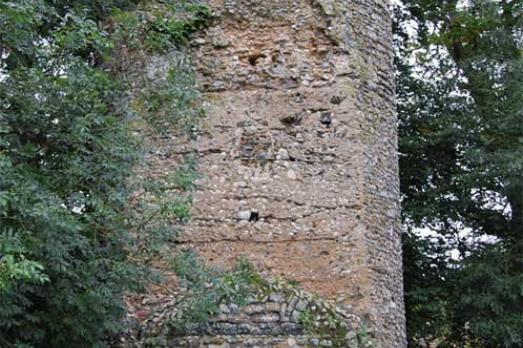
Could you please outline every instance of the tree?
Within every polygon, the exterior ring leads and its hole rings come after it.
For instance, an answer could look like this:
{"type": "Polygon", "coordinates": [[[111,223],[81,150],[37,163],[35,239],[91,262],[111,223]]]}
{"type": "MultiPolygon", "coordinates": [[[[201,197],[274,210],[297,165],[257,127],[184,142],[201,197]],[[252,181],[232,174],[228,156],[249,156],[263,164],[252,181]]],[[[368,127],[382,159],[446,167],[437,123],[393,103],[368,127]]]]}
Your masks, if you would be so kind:
{"type": "Polygon", "coordinates": [[[112,336],[121,333],[125,314],[124,293],[140,289],[147,282],[159,280],[151,264],[176,236],[178,227],[189,218],[190,195],[185,192],[194,189],[195,166],[190,160],[164,177],[147,175],[147,164],[139,160],[142,150],[139,140],[131,129],[129,115],[135,116],[153,128],[161,121],[162,127],[194,130],[194,119],[202,114],[196,102],[198,96],[191,71],[180,66],[152,88],[143,81],[142,91],[134,91],[131,104],[128,99],[131,88],[123,61],[133,59],[135,66],[149,54],[165,52],[184,44],[191,34],[206,25],[210,12],[206,6],[181,1],[141,2],[133,0],[87,1],[34,0],[0,1],[0,347],[104,347],[112,336]],[[145,105],[138,110],[134,104],[145,105]]]}
{"type": "Polygon", "coordinates": [[[400,134],[400,176],[404,211],[403,218],[408,231],[404,239],[406,296],[410,344],[423,347],[423,340],[439,342],[440,346],[516,347],[523,343],[523,222],[522,218],[523,184],[523,69],[521,38],[523,4],[519,1],[420,1],[407,0],[395,8],[400,134]],[[432,238],[421,238],[415,231],[419,228],[430,229],[432,238]]]}
{"type": "MultiPolygon", "coordinates": [[[[126,206],[130,190],[126,182],[138,155],[136,144],[125,124],[123,115],[115,109],[122,89],[109,74],[88,60],[92,55],[106,53],[111,44],[96,22],[102,17],[90,16],[88,7],[79,8],[80,2],[2,1],[0,5],[1,71],[0,92],[0,300],[0,346],[15,345],[96,347],[102,345],[103,337],[118,330],[124,311],[123,292],[133,286],[136,269],[127,258],[131,239],[125,221],[120,213],[126,206]]],[[[96,8],[97,16],[101,16],[100,8],[96,8]]]]}

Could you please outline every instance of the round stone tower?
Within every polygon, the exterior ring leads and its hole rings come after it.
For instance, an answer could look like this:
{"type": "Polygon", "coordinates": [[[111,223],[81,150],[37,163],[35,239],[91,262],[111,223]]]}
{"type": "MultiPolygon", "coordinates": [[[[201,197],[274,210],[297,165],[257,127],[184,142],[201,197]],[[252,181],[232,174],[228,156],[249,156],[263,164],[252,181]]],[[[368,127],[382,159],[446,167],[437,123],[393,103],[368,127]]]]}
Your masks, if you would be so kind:
{"type": "Polygon", "coordinates": [[[316,293],[363,318],[375,337],[378,348],[406,347],[403,300],[399,214],[399,195],[391,21],[387,0],[210,0],[209,4],[217,15],[211,26],[194,41],[192,52],[199,83],[203,91],[207,115],[202,124],[203,131],[194,144],[199,154],[198,164],[203,177],[194,199],[193,218],[181,237],[181,243],[195,248],[209,261],[218,265],[228,265],[238,256],[243,255],[252,261],[265,276],[297,280],[307,291],[316,293]]]}

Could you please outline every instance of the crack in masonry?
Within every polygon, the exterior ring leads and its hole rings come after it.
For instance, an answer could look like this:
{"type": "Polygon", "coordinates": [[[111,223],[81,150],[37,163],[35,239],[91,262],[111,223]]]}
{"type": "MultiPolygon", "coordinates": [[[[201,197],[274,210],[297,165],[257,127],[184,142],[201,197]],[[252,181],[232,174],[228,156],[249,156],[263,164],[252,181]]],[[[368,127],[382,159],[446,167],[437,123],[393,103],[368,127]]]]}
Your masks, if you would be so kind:
{"type": "MultiPolygon", "coordinates": [[[[287,217],[278,217],[271,214],[267,215],[260,215],[259,218],[264,219],[266,223],[270,223],[270,221],[290,221],[295,222],[298,220],[304,219],[316,215],[323,213],[327,211],[335,211],[341,208],[331,208],[333,209],[328,208],[322,209],[320,209],[309,213],[298,215],[291,216],[287,217]]],[[[213,218],[193,217],[193,221],[222,223],[233,222],[239,221],[241,219],[235,218],[213,218]]],[[[251,224],[254,225],[254,223],[251,224]]]]}
{"type": "MultiPolygon", "coordinates": [[[[290,134],[297,131],[295,130],[300,128],[295,127],[291,132],[288,127],[267,127],[265,129],[270,131],[274,131],[290,134]]],[[[246,128],[244,127],[235,126],[217,125],[212,125],[213,128],[219,129],[223,132],[225,132],[228,130],[246,128]]]]}
{"type": "Polygon", "coordinates": [[[300,215],[296,215],[288,217],[278,217],[271,214],[264,216],[260,216],[260,217],[265,219],[270,223],[271,220],[280,221],[290,221],[295,222],[299,220],[323,213],[327,210],[320,210],[322,209],[308,213],[305,213],[300,215]]]}
{"type": "MultiPolygon", "coordinates": [[[[173,151],[168,152],[172,155],[184,155],[192,153],[192,154],[196,153],[205,155],[208,154],[220,154],[227,151],[226,149],[216,148],[207,148],[209,149],[196,150],[192,149],[173,151]]],[[[312,156],[329,156],[338,157],[337,153],[331,152],[320,152],[311,150],[307,150],[305,154],[312,156]]],[[[249,160],[257,160],[251,157],[236,156],[232,159],[249,160]]],[[[295,158],[291,161],[301,161],[314,162],[311,160],[299,159],[295,158]]],[[[263,161],[277,161],[276,159],[268,158],[267,159],[263,159],[263,161]]]]}
{"type": "MultiPolygon", "coordinates": [[[[300,87],[297,81],[293,81],[296,85],[292,84],[286,85],[283,84],[289,82],[281,79],[277,81],[283,85],[281,86],[272,86],[251,84],[238,87],[233,85],[228,88],[223,90],[219,90],[203,89],[203,93],[208,94],[222,94],[230,92],[239,91],[243,92],[254,91],[279,91],[294,90],[300,88],[300,87]]],[[[321,87],[331,86],[334,83],[330,82],[321,87]]]]}
{"type": "Polygon", "coordinates": [[[204,244],[225,243],[235,243],[258,244],[280,244],[289,243],[312,242],[331,241],[338,242],[342,236],[338,236],[336,237],[325,237],[309,238],[295,239],[291,239],[271,240],[273,241],[256,239],[250,240],[246,239],[242,239],[224,238],[212,240],[213,239],[205,240],[190,241],[182,240],[177,240],[174,244],[181,245],[200,245],[204,244]]]}
{"type": "Polygon", "coordinates": [[[220,154],[225,151],[224,150],[217,148],[208,148],[210,149],[198,150],[190,149],[179,151],[170,151],[169,154],[172,155],[179,155],[196,154],[200,155],[213,154],[220,154]]]}
{"type": "MultiPolygon", "coordinates": [[[[193,154],[203,155],[203,156],[211,154],[219,154],[228,152],[227,150],[223,150],[214,148],[213,149],[209,149],[198,151],[191,150],[177,151],[173,151],[166,155],[160,156],[165,159],[169,159],[173,155],[175,156],[193,154]]],[[[267,163],[274,163],[280,161],[274,158],[260,159],[249,157],[244,157],[236,156],[231,158],[231,160],[255,161],[267,163]]],[[[319,161],[295,158],[293,158],[288,162],[295,162],[309,164],[320,164],[331,163],[328,161],[319,161]]],[[[227,163],[223,165],[228,165],[227,163]]]]}

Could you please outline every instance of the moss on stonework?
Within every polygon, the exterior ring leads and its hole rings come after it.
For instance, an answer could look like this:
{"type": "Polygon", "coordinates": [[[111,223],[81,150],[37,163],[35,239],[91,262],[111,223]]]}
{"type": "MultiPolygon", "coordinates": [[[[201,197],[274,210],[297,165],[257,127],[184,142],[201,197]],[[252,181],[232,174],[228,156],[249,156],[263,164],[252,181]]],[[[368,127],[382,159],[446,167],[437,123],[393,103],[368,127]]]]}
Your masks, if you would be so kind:
{"type": "Polygon", "coordinates": [[[118,11],[113,15],[114,37],[124,43],[127,49],[143,51],[149,53],[164,53],[173,48],[185,45],[189,40],[191,35],[205,28],[209,24],[211,17],[211,11],[209,7],[203,4],[197,4],[186,1],[149,1],[141,3],[135,11],[118,11]]]}
{"type": "Polygon", "coordinates": [[[338,13],[337,12],[336,1],[330,0],[313,0],[313,4],[321,8],[323,13],[328,16],[333,16],[338,13]]]}
{"type": "Polygon", "coordinates": [[[331,308],[321,307],[320,305],[312,304],[311,306],[300,313],[299,321],[309,335],[321,339],[330,341],[333,347],[347,347],[348,343],[348,339],[347,335],[349,331],[345,322],[331,308]]]}

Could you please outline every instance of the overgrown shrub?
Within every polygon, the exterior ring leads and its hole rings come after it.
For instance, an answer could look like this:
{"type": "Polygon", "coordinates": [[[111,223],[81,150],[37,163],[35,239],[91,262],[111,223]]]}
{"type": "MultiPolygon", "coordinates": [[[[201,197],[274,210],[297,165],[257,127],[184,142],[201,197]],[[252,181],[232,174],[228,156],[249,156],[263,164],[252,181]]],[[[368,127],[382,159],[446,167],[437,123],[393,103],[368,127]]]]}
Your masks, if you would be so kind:
{"type": "Polygon", "coordinates": [[[219,305],[224,304],[235,304],[241,306],[247,304],[248,298],[256,294],[261,290],[268,287],[269,283],[264,280],[249,261],[243,258],[238,259],[233,269],[228,271],[212,268],[204,264],[197,254],[191,250],[186,250],[175,257],[172,261],[173,268],[180,280],[181,286],[186,289],[188,295],[179,303],[176,317],[171,324],[176,332],[182,332],[195,327],[207,325],[211,318],[219,313],[219,305]]]}

